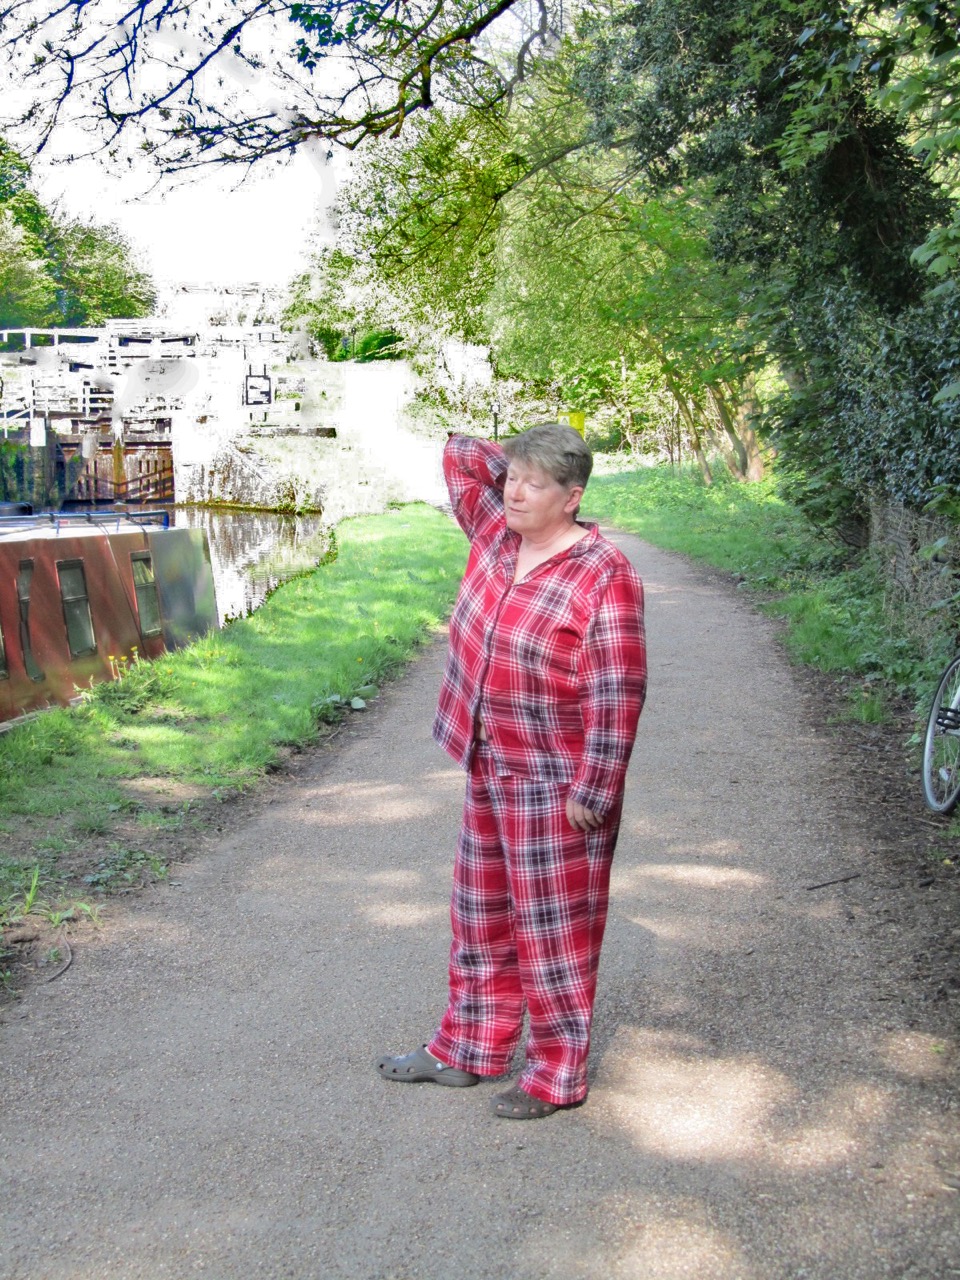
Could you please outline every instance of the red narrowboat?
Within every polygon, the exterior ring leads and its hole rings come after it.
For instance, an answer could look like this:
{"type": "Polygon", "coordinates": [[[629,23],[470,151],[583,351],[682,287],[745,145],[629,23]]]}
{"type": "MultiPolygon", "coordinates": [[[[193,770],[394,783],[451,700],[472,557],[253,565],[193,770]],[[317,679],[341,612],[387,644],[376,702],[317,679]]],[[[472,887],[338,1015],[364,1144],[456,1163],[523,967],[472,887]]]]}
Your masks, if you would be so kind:
{"type": "Polygon", "coordinates": [[[217,627],[216,597],[206,534],[201,530],[170,527],[167,512],[0,516],[0,723],[51,705],[66,705],[91,684],[115,678],[131,661],[154,658],[188,643],[217,627]]]}

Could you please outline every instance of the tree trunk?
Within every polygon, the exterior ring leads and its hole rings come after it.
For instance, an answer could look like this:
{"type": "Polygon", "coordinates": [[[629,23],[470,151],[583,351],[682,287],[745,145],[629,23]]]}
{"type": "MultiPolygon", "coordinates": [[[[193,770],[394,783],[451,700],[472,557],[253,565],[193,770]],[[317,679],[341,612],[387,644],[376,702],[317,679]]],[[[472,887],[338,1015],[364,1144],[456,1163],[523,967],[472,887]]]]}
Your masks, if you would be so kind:
{"type": "Polygon", "coordinates": [[[725,433],[719,432],[711,428],[705,435],[706,443],[722,456],[733,478],[738,481],[743,481],[746,477],[740,462],[739,454],[734,450],[725,433]]]}
{"type": "Polygon", "coordinates": [[[713,483],[713,476],[707,459],[703,451],[699,435],[694,435],[693,440],[693,451],[697,462],[700,468],[704,484],[711,487],[713,483]]]}
{"type": "Polygon", "coordinates": [[[674,406],[671,415],[670,423],[671,437],[671,457],[673,457],[675,448],[676,466],[678,471],[682,465],[682,427],[679,410],[674,406]]]}
{"type": "Polygon", "coordinates": [[[721,444],[720,449],[734,478],[741,481],[747,479],[748,465],[748,456],[744,443],[736,429],[730,407],[724,395],[715,388],[710,388],[710,394],[729,444],[721,444]]]}
{"type": "Polygon", "coordinates": [[[670,373],[664,368],[665,380],[680,413],[686,422],[691,437],[693,453],[700,468],[705,485],[713,485],[713,476],[703,449],[701,435],[687,397],[683,394],[670,373]]]}
{"type": "Polygon", "coordinates": [[[748,482],[756,482],[764,478],[765,466],[753,422],[760,412],[755,392],[755,377],[751,372],[745,382],[745,394],[737,409],[737,428],[746,451],[747,459],[746,477],[748,482]]]}
{"type": "Polygon", "coordinates": [[[755,431],[750,420],[746,419],[741,428],[741,434],[747,453],[748,461],[746,477],[748,482],[754,483],[764,479],[765,466],[755,431]]]}
{"type": "Polygon", "coordinates": [[[685,396],[680,395],[674,391],[678,407],[687,424],[691,439],[693,452],[701,472],[705,484],[709,486],[713,484],[713,475],[703,448],[701,432],[697,424],[696,418],[685,396]]]}

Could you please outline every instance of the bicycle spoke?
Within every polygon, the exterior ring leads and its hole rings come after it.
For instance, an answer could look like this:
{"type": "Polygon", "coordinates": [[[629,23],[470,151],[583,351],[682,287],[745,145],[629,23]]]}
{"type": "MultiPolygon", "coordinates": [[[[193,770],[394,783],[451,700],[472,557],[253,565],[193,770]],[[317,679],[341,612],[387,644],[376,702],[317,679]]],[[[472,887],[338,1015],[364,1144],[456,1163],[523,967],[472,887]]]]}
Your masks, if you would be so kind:
{"type": "Polygon", "coordinates": [[[960,800],[960,655],[949,666],[942,677],[930,712],[924,744],[923,761],[923,784],[925,797],[930,808],[939,813],[950,813],[960,800]]]}

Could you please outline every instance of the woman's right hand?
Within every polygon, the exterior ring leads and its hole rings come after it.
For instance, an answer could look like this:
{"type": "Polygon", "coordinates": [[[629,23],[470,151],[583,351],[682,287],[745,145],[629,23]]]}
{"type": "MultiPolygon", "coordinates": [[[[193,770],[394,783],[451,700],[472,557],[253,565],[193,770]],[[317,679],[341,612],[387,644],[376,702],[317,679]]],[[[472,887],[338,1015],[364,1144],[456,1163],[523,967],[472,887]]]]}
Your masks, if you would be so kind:
{"type": "Polygon", "coordinates": [[[566,803],[566,817],[572,828],[586,832],[599,828],[603,821],[603,817],[568,797],[566,803]]]}

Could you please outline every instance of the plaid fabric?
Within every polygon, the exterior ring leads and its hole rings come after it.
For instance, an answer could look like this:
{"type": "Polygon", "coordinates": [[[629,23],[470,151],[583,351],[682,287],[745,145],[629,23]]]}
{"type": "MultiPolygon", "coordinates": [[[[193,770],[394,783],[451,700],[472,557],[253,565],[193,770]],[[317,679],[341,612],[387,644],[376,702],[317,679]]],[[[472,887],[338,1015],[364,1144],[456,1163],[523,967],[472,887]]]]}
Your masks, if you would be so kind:
{"type": "Polygon", "coordinates": [[[519,776],[498,774],[492,751],[482,744],[475,753],[470,772],[454,874],[448,1009],[428,1049],[446,1064],[488,1076],[507,1072],[520,1037],[525,1006],[530,1016],[525,1067],[517,1083],[533,1096],[558,1104],[580,1101],[587,1093],[586,1069],[599,957],[607,913],[609,878],[620,815],[618,805],[598,830],[587,833],[571,828],[565,816],[567,786],[519,776]]]}
{"type": "Polygon", "coordinates": [[[571,798],[597,813],[606,814],[618,804],[645,694],[646,678],[642,583],[627,559],[592,526],[588,535],[514,584],[520,538],[505,526],[502,491],[508,463],[499,445],[483,440],[453,436],[444,452],[444,468],[454,513],[473,544],[450,627],[450,649],[434,725],[435,740],[466,770],[473,756],[475,715],[481,715],[498,770],[568,785],[571,798]]]}

